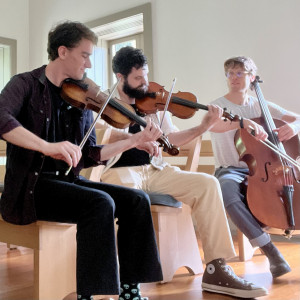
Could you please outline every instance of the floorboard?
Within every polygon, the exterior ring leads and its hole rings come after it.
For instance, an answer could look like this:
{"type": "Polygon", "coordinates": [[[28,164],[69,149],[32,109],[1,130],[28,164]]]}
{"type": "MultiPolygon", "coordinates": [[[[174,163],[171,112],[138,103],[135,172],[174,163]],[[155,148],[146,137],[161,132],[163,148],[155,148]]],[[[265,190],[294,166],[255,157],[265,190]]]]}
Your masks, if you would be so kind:
{"type": "MultiPolygon", "coordinates": [[[[257,250],[252,260],[245,262],[239,262],[237,258],[232,259],[227,263],[231,265],[237,274],[247,280],[266,287],[269,291],[269,296],[258,298],[262,300],[300,300],[300,248],[299,239],[295,242],[287,240],[281,237],[274,237],[275,243],[291,266],[292,271],[278,279],[273,281],[271,275],[268,270],[268,263],[266,258],[257,250]]],[[[33,257],[32,250],[20,247],[14,250],[7,250],[6,244],[0,243],[0,300],[32,300],[33,266],[33,257]]],[[[201,287],[202,275],[190,276],[185,268],[179,268],[171,283],[162,284],[150,283],[146,284],[142,284],[142,295],[149,297],[150,300],[190,300],[213,299],[233,299],[229,296],[204,292],[203,293],[201,287]]],[[[70,294],[64,300],[73,300],[76,294],[70,294]]],[[[99,295],[94,297],[95,300],[102,299],[105,297],[99,295]]],[[[118,296],[111,296],[111,299],[118,300],[118,296]]],[[[202,244],[199,242],[200,250],[202,244]]],[[[200,251],[203,258],[203,254],[201,249],[200,251]]]]}

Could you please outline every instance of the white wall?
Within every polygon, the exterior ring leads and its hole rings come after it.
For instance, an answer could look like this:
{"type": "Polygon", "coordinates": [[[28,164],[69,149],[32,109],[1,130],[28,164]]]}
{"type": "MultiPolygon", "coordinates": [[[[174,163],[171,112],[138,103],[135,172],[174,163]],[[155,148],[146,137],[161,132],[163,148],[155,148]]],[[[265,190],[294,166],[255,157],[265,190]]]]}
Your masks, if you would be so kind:
{"type": "MultiPolygon", "coordinates": [[[[252,57],[259,67],[259,74],[264,81],[261,87],[265,97],[281,105],[290,110],[300,113],[300,108],[298,96],[300,91],[300,35],[299,0],[186,0],[152,0],[154,59],[154,75],[155,81],[165,86],[168,91],[175,76],[177,81],[174,91],[178,90],[191,92],[197,95],[199,102],[205,104],[227,92],[223,69],[223,63],[226,58],[236,55],[244,55],[252,57]]],[[[51,26],[56,22],[63,19],[70,19],[85,22],[95,19],[148,2],[133,0],[55,0],[51,1],[29,0],[30,22],[30,67],[35,67],[47,62],[46,48],[47,34],[51,26]]],[[[197,112],[193,118],[186,120],[173,119],[180,128],[187,128],[198,123],[200,118],[204,112],[197,112]]]]}
{"type": "Polygon", "coordinates": [[[59,21],[66,20],[85,22],[91,21],[117,12],[143,4],[150,1],[136,0],[128,0],[124,1],[120,0],[53,0],[50,1],[46,0],[29,0],[30,22],[30,67],[33,68],[37,67],[44,63],[48,63],[46,50],[47,44],[47,36],[50,29],[59,21]]]}
{"type": "Polygon", "coordinates": [[[0,36],[3,37],[17,40],[17,73],[23,72],[28,70],[29,64],[29,11],[28,0],[0,0],[0,36]]]}
{"type": "MultiPolygon", "coordinates": [[[[152,0],[153,6],[154,77],[158,82],[163,83],[169,88],[173,77],[177,77],[177,89],[192,92],[196,94],[200,103],[206,104],[210,101],[224,94],[227,90],[223,69],[223,63],[227,58],[237,55],[244,55],[252,57],[259,68],[258,73],[264,81],[261,87],[265,98],[295,112],[300,113],[299,97],[300,91],[300,16],[300,0],[254,0],[250,1],[242,0],[152,0]]],[[[180,128],[187,128],[193,124],[197,124],[199,117],[199,113],[190,120],[181,120],[176,122],[180,128]]]]}
{"type": "MultiPolygon", "coordinates": [[[[152,0],[154,60],[154,80],[169,89],[174,76],[177,80],[174,92],[179,90],[191,92],[197,95],[199,102],[205,104],[225,93],[227,89],[223,72],[223,63],[226,58],[236,55],[244,55],[252,57],[259,67],[259,74],[264,81],[261,87],[266,99],[270,99],[288,109],[300,113],[299,97],[300,87],[300,35],[299,0],[176,0],[152,0]]],[[[18,71],[35,68],[47,62],[46,48],[48,31],[57,22],[64,19],[77,20],[83,22],[89,21],[149,2],[148,0],[51,0],[0,0],[1,4],[0,21],[0,35],[5,37],[18,38],[18,71]],[[30,50],[28,55],[28,45],[30,50]]],[[[182,129],[196,125],[204,112],[197,112],[193,118],[186,120],[174,118],[174,122],[182,129]]]]}

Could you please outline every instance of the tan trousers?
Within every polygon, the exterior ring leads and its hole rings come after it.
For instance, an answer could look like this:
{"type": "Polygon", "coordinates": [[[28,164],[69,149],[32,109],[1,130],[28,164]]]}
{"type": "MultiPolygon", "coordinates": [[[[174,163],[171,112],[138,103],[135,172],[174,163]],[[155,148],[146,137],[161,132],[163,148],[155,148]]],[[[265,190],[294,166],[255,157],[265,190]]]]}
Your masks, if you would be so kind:
{"type": "Polygon", "coordinates": [[[176,199],[190,206],[192,210],[193,218],[197,226],[203,246],[205,263],[207,263],[214,259],[221,258],[227,259],[236,255],[235,254],[227,219],[224,208],[221,191],[218,181],[214,176],[202,173],[182,171],[178,167],[166,166],[162,170],[154,168],[152,165],[143,165],[145,166],[129,167],[111,168],[100,176],[103,182],[121,185],[128,187],[144,190],[146,192],[153,192],[171,195],[176,199]]]}

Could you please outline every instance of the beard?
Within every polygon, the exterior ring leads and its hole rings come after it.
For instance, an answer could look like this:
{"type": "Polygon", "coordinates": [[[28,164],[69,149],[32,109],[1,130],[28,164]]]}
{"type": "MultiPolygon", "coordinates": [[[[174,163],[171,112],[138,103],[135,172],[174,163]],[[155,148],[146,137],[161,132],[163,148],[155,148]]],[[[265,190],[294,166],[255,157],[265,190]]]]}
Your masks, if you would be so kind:
{"type": "Polygon", "coordinates": [[[140,99],[145,98],[148,94],[148,92],[143,89],[142,90],[142,86],[136,88],[132,88],[129,84],[127,78],[124,82],[123,88],[123,92],[131,98],[140,99]]]}

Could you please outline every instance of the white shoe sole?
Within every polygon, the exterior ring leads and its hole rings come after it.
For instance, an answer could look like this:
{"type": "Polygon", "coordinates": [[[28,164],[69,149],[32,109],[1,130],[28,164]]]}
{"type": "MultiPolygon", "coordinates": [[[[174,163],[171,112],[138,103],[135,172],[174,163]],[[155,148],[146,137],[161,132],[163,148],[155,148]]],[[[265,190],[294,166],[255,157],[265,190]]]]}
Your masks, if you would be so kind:
{"type": "Polygon", "coordinates": [[[202,289],[206,291],[217,293],[220,293],[230,295],[235,297],[244,298],[254,298],[264,296],[268,294],[268,292],[265,288],[261,288],[250,290],[246,290],[230,288],[204,283],[202,283],[202,289]]]}

